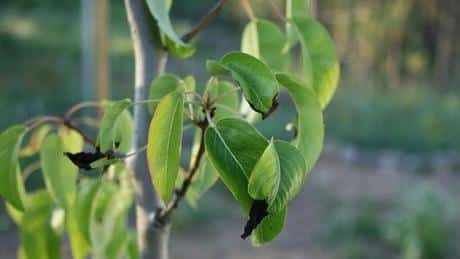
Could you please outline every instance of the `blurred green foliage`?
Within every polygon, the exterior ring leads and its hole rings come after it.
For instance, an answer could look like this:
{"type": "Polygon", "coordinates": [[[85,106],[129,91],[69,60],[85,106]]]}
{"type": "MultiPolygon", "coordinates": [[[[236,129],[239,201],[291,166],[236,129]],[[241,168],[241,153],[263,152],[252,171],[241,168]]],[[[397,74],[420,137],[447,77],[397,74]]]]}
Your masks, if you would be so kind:
{"type": "Polygon", "coordinates": [[[359,146],[370,148],[386,148],[402,150],[412,152],[427,152],[437,150],[458,150],[460,146],[460,135],[455,133],[460,131],[460,94],[452,91],[447,94],[440,94],[431,88],[419,86],[393,89],[369,88],[361,87],[357,88],[343,87],[339,90],[337,96],[328,109],[325,117],[329,136],[335,136],[342,141],[351,142],[359,146]]]}
{"type": "Polygon", "coordinates": [[[455,229],[454,221],[457,208],[455,204],[446,193],[441,192],[437,190],[432,186],[426,184],[422,184],[406,193],[399,208],[395,210],[393,215],[389,219],[386,226],[386,237],[389,242],[398,247],[403,259],[418,259],[447,258],[454,253],[453,249],[458,249],[455,245],[454,233],[451,231],[455,229]]]}
{"type": "Polygon", "coordinates": [[[341,205],[332,209],[330,216],[325,220],[326,224],[320,228],[319,235],[323,243],[336,248],[341,258],[348,258],[352,259],[361,258],[392,258],[413,259],[439,259],[454,258],[460,251],[455,245],[455,237],[458,233],[455,227],[458,206],[453,202],[453,197],[446,193],[439,190],[435,185],[429,183],[417,184],[407,192],[401,194],[400,200],[382,203],[374,200],[364,201],[355,204],[341,205]]]}

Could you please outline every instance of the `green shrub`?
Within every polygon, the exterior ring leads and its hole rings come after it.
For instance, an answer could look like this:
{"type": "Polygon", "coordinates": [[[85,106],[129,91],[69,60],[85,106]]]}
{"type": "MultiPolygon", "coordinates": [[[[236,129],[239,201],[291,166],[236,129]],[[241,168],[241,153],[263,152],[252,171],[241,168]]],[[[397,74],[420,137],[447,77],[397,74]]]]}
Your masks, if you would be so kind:
{"type": "Polygon", "coordinates": [[[395,211],[386,224],[386,237],[389,242],[399,248],[403,259],[438,259],[447,258],[451,252],[452,237],[451,228],[453,221],[455,212],[453,208],[453,204],[444,193],[439,192],[429,185],[421,185],[408,192],[403,200],[400,208],[395,211]]]}
{"type": "Polygon", "coordinates": [[[367,148],[384,148],[397,149],[412,152],[430,152],[436,150],[458,150],[460,146],[460,135],[453,132],[460,132],[460,96],[456,93],[450,93],[442,95],[422,87],[379,90],[370,87],[368,88],[343,88],[339,90],[337,96],[328,109],[325,117],[328,130],[327,135],[367,148]]]}

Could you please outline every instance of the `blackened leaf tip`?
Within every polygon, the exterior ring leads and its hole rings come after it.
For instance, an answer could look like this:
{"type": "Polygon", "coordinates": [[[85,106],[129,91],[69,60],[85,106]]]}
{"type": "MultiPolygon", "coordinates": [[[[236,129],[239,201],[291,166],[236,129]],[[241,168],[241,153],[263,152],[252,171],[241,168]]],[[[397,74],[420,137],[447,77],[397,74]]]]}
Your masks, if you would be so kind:
{"type": "Polygon", "coordinates": [[[241,236],[242,239],[245,239],[251,235],[253,231],[262,221],[268,214],[267,210],[268,206],[267,202],[264,200],[255,200],[252,205],[250,211],[249,219],[245,225],[243,234],[241,236]]]}
{"type": "Polygon", "coordinates": [[[273,98],[272,100],[272,104],[269,110],[265,112],[258,109],[252,104],[249,101],[248,103],[253,110],[262,115],[262,119],[264,120],[270,116],[277,108],[279,105],[279,103],[277,99],[278,95],[277,93],[273,98]]]}
{"type": "Polygon", "coordinates": [[[90,170],[92,169],[91,164],[92,163],[96,161],[105,157],[107,156],[98,150],[97,149],[94,153],[86,152],[81,152],[73,154],[73,153],[66,152],[64,153],[71,162],[79,168],[85,170],[90,170]]]}

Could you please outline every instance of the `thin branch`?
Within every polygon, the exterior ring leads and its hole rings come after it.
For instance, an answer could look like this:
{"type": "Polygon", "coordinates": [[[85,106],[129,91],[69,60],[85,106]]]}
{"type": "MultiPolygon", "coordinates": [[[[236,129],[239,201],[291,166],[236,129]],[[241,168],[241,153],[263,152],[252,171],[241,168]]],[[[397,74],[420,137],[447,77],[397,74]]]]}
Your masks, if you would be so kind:
{"type": "Polygon", "coordinates": [[[255,15],[251,6],[249,2],[249,0],[240,0],[240,3],[243,9],[247,16],[250,20],[254,20],[255,19],[255,15]]]}
{"type": "Polygon", "coordinates": [[[37,162],[32,163],[23,169],[22,178],[24,181],[28,179],[32,173],[36,172],[37,171],[41,168],[41,164],[40,161],[35,161],[37,162]]]}
{"type": "Polygon", "coordinates": [[[180,188],[176,191],[176,195],[170,204],[159,212],[155,219],[155,224],[165,224],[169,220],[170,216],[174,210],[178,207],[179,203],[183,200],[192,182],[193,178],[195,174],[198,170],[201,160],[205,152],[204,137],[205,132],[209,124],[207,120],[204,120],[202,124],[200,125],[201,131],[200,145],[195,159],[192,166],[186,176],[180,188]]]}
{"type": "Polygon", "coordinates": [[[64,126],[75,131],[81,135],[85,141],[86,142],[94,147],[96,147],[96,143],[90,138],[84,134],[84,132],[75,126],[69,121],[67,121],[63,118],[56,116],[52,116],[46,115],[48,116],[43,116],[34,121],[30,122],[28,126],[27,124],[29,130],[30,130],[46,122],[53,122],[64,126]]]}
{"type": "Polygon", "coordinates": [[[59,117],[55,116],[47,115],[46,116],[42,116],[30,121],[28,121],[25,123],[27,126],[29,130],[31,130],[39,126],[44,123],[49,122],[54,122],[59,124],[63,123],[63,119],[59,117]]]}
{"type": "Polygon", "coordinates": [[[158,103],[162,100],[158,99],[146,99],[148,100],[143,100],[134,102],[132,103],[133,107],[135,105],[140,105],[154,103],[158,103]]]}
{"type": "Polygon", "coordinates": [[[191,41],[198,33],[205,29],[214,18],[219,15],[223,7],[230,0],[220,0],[198,23],[191,31],[187,33],[182,37],[183,41],[187,43],[191,41]]]}
{"type": "Polygon", "coordinates": [[[274,13],[277,17],[278,19],[282,21],[286,21],[286,20],[281,9],[273,0],[269,0],[269,2],[274,13]]]}
{"type": "Polygon", "coordinates": [[[79,118],[75,118],[71,121],[73,121],[75,125],[76,123],[77,125],[80,124],[85,125],[92,128],[97,129],[99,126],[99,122],[95,118],[89,117],[77,117],[79,118]]]}
{"type": "Polygon", "coordinates": [[[70,120],[71,116],[77,112],[85,108],[92,108],[94,107],[99,108],[103,105],[101,102],[91,101],[86,101],[88,102],[83,102],[76,105],[72,107],[68,110],[64,116],[65,121],[66,120],[70,120]]]}
{"type": "Polygon", "coordinates": [[[118,158],[119,160],[123,160],[129,158],[133,156],[135,156],[143,152],[147,149],[148,146],[146,144],[145,146],[141,148],[138,150],[136,150],[123,156],[118,158]]]}

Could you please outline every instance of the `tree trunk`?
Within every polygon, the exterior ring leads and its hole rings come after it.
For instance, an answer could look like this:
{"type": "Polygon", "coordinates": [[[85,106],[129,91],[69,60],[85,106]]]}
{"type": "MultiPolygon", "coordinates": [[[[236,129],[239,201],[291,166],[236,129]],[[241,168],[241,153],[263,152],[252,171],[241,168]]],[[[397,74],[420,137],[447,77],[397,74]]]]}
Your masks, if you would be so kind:
{"type": "MultiPolygon", "coordinates": [[[[141,258],[146,259],[168,259],[168,244],[170,229],[169,224],[158,226],[153,226],[152,223],[154,217],[154,213],[162,206],[160,199],[155,195],[149,174],[145,152],[132,158],[129,162],[129,167],[130,171],[133,175],[134,186],[136,195],[136,223],[138,243],[141,258]]],[[[153,20],[150,15],[144,0],[125,0],[126,10],[132,37],[135,59],[135,76],[134,99],[136,101],[146,100],[149,96],[149,87],[152,80],[156,74],[160,74],[164,72],[168,55],[163,51],[155,48],[153,30],[153,20]]],[[[146,145],[149,125],[151,118],[145,105],[136,105],[134,109],[134,126],[133,149],[138,150],[146,145]]]]}
{"type": "Polygon", "coordinates": [[[455,33],[455,9],[453,1],[446,1],[446,5],[444,8],[444,10],[439,17],[440,21],[439,23],[438,30],[435,59],[434,68],[435,80],[434,84],[441,88],[447,87],[449,79],[449,76],[451,69],[450,67],[452,58],[454,41],[455,33]]]}
{"type": "Polygon", "coordinates": [[[81,0],[81,18],[82,62],[82,100],[89,100],[96,99],[100,100],[109,99],[109,73],[108,50],[108,45],[107,41],[108,35],[108,0],[81,0]]]}

